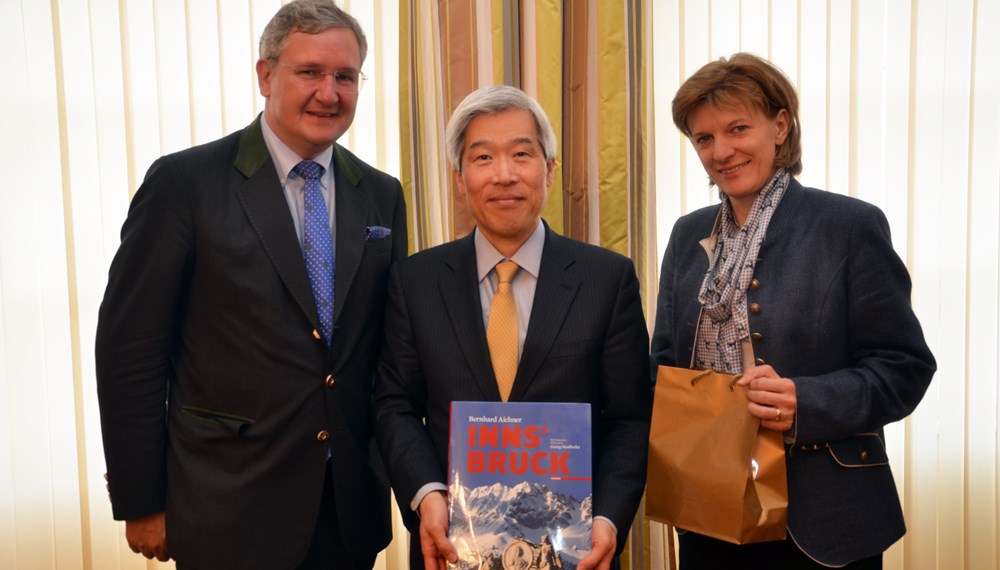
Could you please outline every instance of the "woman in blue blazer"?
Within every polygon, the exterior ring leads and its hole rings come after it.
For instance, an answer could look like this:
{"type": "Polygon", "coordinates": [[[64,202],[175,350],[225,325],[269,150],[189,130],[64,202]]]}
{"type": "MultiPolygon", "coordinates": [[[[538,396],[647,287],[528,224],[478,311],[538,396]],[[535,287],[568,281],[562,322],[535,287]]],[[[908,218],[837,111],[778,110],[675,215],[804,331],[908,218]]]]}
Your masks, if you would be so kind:
{"type": "Polygon", "coordinates": [[[663,259],[652,348],[653,365],[705,368],[744,375],[750,413],[760,418],[762,428],[783,432],[786,445],[789,503],[787,540],[738,546],[688,532],[680,533],[680,568],[882,568],[882,552],[905,533],[904,519],[887,459],[882,426],[910,415],[926,390],[936,367],[909,301],[911,284],[906,268],[892,248],[887,220],[879,209],[860,200],[801,186],[794,178],[802,169],[797,95],[783,72],[754,55],[738,54],[705,65],[682,85],[673,102],[673,122],[690,139],[713,185],[720,190],[721,204],[698,210],[677,220],[663,259]]]}

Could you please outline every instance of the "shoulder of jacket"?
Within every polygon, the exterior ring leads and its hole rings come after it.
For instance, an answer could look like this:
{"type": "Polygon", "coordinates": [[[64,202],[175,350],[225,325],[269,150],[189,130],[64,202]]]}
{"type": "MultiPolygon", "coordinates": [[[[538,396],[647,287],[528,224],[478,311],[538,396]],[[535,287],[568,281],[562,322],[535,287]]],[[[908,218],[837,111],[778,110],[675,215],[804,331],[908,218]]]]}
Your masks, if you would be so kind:
{"type": "Polygon", "coordinates": [[[590,261],[603,264],[613,264],[630,263],[631,261],[628,257],[608,248],[561,235],[549,229],[547,246],[551,246],[558,252],[569,253],[578,258],[583,257],[590,261]]]}

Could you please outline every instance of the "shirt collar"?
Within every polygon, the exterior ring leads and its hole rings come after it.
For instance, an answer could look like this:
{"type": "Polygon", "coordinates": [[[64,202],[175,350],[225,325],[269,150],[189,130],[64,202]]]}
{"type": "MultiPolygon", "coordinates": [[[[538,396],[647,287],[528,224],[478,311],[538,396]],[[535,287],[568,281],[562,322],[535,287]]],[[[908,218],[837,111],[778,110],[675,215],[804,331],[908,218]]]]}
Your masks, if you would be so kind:
{"type": "MultiPolygon", "coordinates": [[[[301,157],[280,139],[269,126],[264,115],[262,113],[261,122],[263,138],[277,170],[282,187],[284,187],[293,168],[305,158],[301,157]]],[[[331,173],[332,169],[333,146],[331,145],[317,156],[310,159],[326,168],[325,174],[331,173]]]]}
{"type": "MultiPolygon", "coordinates": [[[[526,271],[537,279],[538,277],[545,240],[545,232],[544,225],[540,219],[532,234],[511,258],[522,270],[526,271]]],[[[474,231],[474,238],[477,266],[477,277],[480,282],[487,276],[494,266],[505,258],[476,227],[474,231]]]]}

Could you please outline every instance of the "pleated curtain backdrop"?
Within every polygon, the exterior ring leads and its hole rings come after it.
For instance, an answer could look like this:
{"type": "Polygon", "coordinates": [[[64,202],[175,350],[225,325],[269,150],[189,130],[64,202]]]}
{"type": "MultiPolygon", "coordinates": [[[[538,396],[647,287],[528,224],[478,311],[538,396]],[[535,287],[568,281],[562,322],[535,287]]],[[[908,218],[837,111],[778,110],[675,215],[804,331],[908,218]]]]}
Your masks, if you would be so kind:
{"type": "Polygon", "coordinates": [[[652,227],[651,156],[650,8],[648,0],[613,1],[505,0],[445,0],[434,2],[411,0],[400,4],[400,111],[403,183],[412,212],[411,245],[416,251],[468,234],[474,223],[456,190],[452,170],[445,157],[444,130],[451,112],[466,95],[479,87],[502,84],[517,86],[540,101],[553,123],[559,142],[555,179],[542,217],[559,233],[609,248],[631,257],[644,276],[644,293],[655,275],[655,245],[649,238],[652,227]]]}
{"type": "MultiPolygon", "coordinates": [[[[560,165],[544,216],[560,232],[623,252],[637,262],[649,319],[658,261],[677,216],[717,200],[695,155],[670,122],[670,102],[680,82],[709,60],[744,49],[769,58],[788,73],[801,94],[805,170],[801,182],[874,202],[888,214],[896,247],[914,279],[913,304],[940,368],[916,414],[887,428],[887,443],[909,531],[885,556],[886,569],[1000,569],[1000,440],[997,436],[1000,413],[1000,70],[1000,1],[986,0],[339,0],[363,24],[371,48],[355,125],[340,142],[405,183],[414,250],[442,243],[470,230],[470,218],[456,198],[441,139],[449,113],[464,95],[479,85],[513,83],[539,98],[557,127],[560,165]]],[[[217,138],[247,124],[262,107],[253,71],[260,31],[283,0],[0,0],[0,58],[6,81],[0,102],[0,314],[0,568],[105,570],[174,567],[143,560],[125,545],[123,525],[112,520],[103,480],[104,464],[94,382],[93,342],[97,311],[131,196],[155,157],[217,138]]],[[[663,569],[667,534],[654,523],[635,527],[627,559],[632,569],[663,569]]],[[[394,543],[379,557],[378,570],[406,569],[406,534],[397,516],[394,543]]]]}

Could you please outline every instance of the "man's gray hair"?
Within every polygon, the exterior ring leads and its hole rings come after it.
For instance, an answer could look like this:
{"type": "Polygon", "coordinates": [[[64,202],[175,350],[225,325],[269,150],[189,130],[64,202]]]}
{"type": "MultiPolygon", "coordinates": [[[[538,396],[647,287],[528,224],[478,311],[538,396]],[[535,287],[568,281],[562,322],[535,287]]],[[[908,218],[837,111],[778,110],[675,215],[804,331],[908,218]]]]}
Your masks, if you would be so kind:
{"type": "Polygon", "coordinates": [[[261,58],[276,60],[287,45],[288,36],[294,32],[317,34],[333,28],[347,28],[354,32],[360,48],[361,63],[363,64],[367,54],[367,43],[365,35],[358,21],[335,4],[333,0],[295,0],[282,6],[265,27],[259,43],[259,54],[261,58]]]}
{"type": "Polygon", "coordinates": [[[534,99],[515,87],[505,86],[493,86],[479,89],[471,93],[458,105],[449,121],[446,132],[446,149],[448,158],[455,172],[461,172],[461,158],[464,150],[466,130],[473,119],[481,115],[495,115],[505,110],[516,109],[527,111],[532,115],[536,123],[539,143],[543,150],[546,161],[554,159],[556,154],[556,138],[552,125],[540,104],[534,99]]]}

